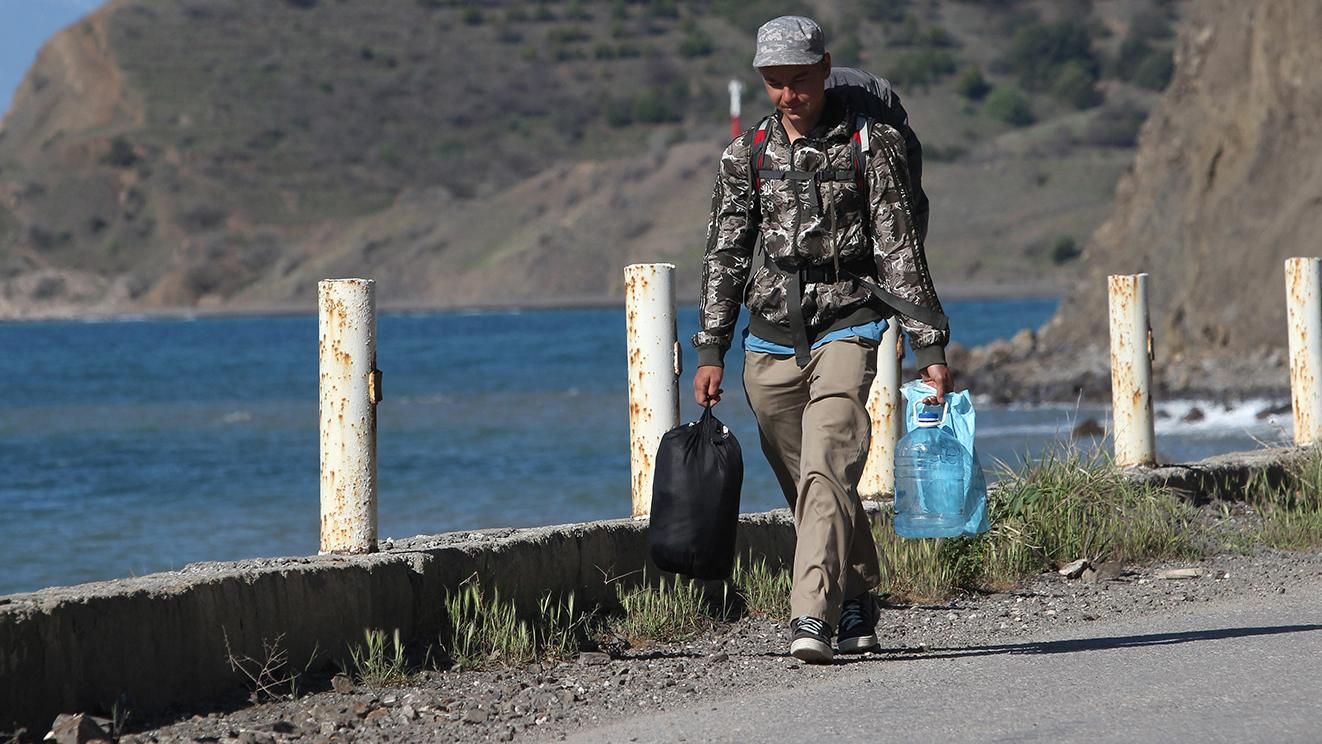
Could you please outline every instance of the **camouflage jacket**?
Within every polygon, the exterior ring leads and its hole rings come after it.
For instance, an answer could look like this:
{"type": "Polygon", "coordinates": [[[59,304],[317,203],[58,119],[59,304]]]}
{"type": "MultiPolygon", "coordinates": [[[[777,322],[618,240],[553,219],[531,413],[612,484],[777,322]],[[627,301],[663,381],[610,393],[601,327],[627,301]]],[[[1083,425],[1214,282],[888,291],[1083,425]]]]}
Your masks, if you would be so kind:
{"type": "MultiPolygon", "coordinates": [[[[874,121],[870,123],[865,195],[853,181],[804,182],[784,180],[763,180],[758,199],[749,176],[749,138],[741,136],[729,144],[721,157],[713,194],[703,268],[699,332],[692,338],[701,365],[720,365],[731,343],[741,304],[747,304],[752,315],[750,326],[757,335],[788,345],[792,343],[788,323],[786,276],[763,265],[753,266],[753,254],[759,235],[766,255],[780,266],[858,263],[877,252],[881,284],[893,294],[941,313],[941,306],[929,274],[921,238],[914,225],[903,136],[894,127],[874,121]],[[820,200],[807,191],[816,187],[820,200]]],[[[816,129],[792,144],[778,118],[771,126],[763,162],[764,170],[853,170],[852,124],[839,100],[828,89],[826,107],[816,129]]],[[[862,283],[849,279],[833,283],[804,283],[803,310],[810,339],[840,327],[893,315],[862,283]]],[[[909,337],[920,367],[943,361],[949,333],[902,316],[899,322],[909,337]]]]}

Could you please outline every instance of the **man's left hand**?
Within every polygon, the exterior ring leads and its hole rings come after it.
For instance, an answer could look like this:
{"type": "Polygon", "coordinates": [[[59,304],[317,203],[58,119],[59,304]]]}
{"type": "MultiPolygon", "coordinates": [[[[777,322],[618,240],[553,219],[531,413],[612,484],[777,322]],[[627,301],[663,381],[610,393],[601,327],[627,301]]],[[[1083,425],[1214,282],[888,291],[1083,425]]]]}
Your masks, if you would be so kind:
{"type": "Polygon", "coordinates": [[[920,376],[923,382],[935,389],[935,395],[924,399],[924,404],[943,404],[945,395],[954,391],[954,381],[953,374],[945,363],[931,364],[920,371],[920,376]]]}

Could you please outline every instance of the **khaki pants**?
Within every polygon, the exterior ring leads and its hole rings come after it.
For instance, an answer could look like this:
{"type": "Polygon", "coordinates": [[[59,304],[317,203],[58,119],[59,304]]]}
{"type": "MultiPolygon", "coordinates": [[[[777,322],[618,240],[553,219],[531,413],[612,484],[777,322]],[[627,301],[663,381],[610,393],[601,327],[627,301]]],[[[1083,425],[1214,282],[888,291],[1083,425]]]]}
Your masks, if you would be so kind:
{"type": "Polygon", "coordinates": [[[834,340],[812,351],[810,364],[801,370],[793,358],[754,352],[746,353],[744,383],[750,405],[758,422],[762,446],[792,511],[797,537],[792,578],[791,617],[810,615],[837,626],[842,603],[879,585],[878,560],[868,518],[856,493],[869,446],[870,418],[865,405],[876,370],[876,343],[860,339],[834,340]]]}

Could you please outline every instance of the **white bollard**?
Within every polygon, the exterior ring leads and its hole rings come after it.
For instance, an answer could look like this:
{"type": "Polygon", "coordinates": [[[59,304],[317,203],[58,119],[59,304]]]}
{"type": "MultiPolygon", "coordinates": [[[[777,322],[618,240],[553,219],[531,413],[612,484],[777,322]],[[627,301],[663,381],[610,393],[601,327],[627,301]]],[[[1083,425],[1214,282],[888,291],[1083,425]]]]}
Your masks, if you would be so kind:
{"type": "Polygon", "coordinates": [[[895,489],[894,456],[900,435],[903,414],[900,391],[901,375],[901,352],[898,322],[891,319],[879,344],[877,357],[877,373],[870,390],[867,406],[871,421],[870,446],[858,489],[861,500],[879,500],[893,498],[895,489]]]}
{"type": "Polygon", "coordinates": [[[679,424],[678,378],[680,373],[680,354],[676,328],[674,264],[635,264],[625,267],[625,273],[632,498],[632,516],[643,517],[650,513],[655,457],[662,435],[679,424]]]}
{"type": "Polygon", "coordinates": [[[320,553],[364,553],[376,551],[378,519],[377,494],[377,426],[376,405],[381,398],[380,373],[376,369],[375,281],[362,279],[324,280],[318,283],[319,319],[320,416],[320,502],[321,506],[320,553]]]}
{"type": "Polygon", "coordinates": [[[1115,464],[1122,467],[1155,465],[1154,432],[1151,387],[1152,338],[1148,315],[1147,273],[1133,275],[1112,275],[1108,276],[1113,427],[1115,464]]]}
{"type": "Polygon", "coordinates": [[[1322,439],[1322,360],[1322,258],[1290,258],[1285,261],[1285,270],[1287,297],[1288,341],[1295,443],[1301,446],[1318,444],[1322,439]]]}

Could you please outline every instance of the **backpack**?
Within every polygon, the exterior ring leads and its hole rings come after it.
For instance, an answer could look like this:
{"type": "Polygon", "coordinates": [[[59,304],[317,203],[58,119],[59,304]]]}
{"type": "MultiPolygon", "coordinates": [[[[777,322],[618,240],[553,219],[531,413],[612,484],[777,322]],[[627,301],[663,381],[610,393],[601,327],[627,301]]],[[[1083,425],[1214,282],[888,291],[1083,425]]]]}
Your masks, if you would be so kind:
{"type": "MultiPolygon", "coordinates": [[[[905,139],[909,189],[901,189],[903,198],[907,203],[920,241],[925,240],[927,230],[929,203],[921,185],[921,145],[909,125],[907,114],[888,82],[865,71],[853,68],[835,67],[826,81],[826,88],[835,90],[842,99],[852,127],[853,156],[851,170],[810,173],[767,169],[762,167],[774,115],[763,118],[758,125],[743,135],[749,151],[749,176],[755,200],[760,194],[762,180],[856,181],[861,194],[866,190],[865,167],[870,145],[869,139],[870,123],[876,121],[895,127],[905,139]]],[[[811,281],[837,280],[839,276],[811,267],[786,270],[767,258],[764,265],[789,277],[789,319],[795,343],[796,360],[801,368],[809,362],[809,347],[802,311],[802,284],[811,281]]],[[[948,317],[899,297],[881,287],[879,280],[881,273],[875,261],[869,260],[863,270],[851,274],[879,300],[896,312],[943,330],[948,328],[948,317]]],[[[871,235],[871,225],[864,219],[865,228],[871,235]]],[[[816,199],[816,189],[810,193],[816,199]]]]}

